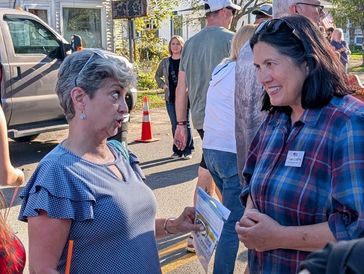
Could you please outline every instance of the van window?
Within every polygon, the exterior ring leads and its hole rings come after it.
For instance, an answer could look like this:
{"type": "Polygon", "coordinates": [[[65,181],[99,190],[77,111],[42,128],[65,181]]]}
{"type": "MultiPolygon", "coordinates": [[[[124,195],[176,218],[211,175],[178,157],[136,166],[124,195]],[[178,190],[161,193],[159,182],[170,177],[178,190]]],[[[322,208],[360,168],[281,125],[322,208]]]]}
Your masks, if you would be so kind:
{"type": "Polygon", "coordinates": [[[38,22],[27,18],[6,17],[4,18],[8,25],[11,37],[13,44],[15,54],[44,54],[52,58],[56,58],[60,51],[60,46],[55,35],[48,30],[48,29],[38,22]]]}

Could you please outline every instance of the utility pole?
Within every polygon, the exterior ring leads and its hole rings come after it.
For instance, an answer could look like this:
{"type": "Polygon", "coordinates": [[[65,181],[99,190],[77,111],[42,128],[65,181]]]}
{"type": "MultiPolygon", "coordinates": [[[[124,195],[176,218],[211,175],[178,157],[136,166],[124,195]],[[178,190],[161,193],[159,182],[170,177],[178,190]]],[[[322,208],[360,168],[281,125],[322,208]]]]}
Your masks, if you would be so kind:
{"type": "Polygon", "coordinates": [[[128,29],[129,51],[129,56],[130,62],[134,62],[135,40],[135,29],[134,18],[138,17],[142,17],[147,15],[148,4],[148,0],[117,0],[112,2],[112,15],[113,19],[128,19],[128,29]]]}
{"type": "Polygon", "coordinates": [[[135,28],[134,19],[132,18],[128,18],[128,30],[129,48],[129,60],[132,64],[134,61],[134,46],[135,32],[135,28]]]}

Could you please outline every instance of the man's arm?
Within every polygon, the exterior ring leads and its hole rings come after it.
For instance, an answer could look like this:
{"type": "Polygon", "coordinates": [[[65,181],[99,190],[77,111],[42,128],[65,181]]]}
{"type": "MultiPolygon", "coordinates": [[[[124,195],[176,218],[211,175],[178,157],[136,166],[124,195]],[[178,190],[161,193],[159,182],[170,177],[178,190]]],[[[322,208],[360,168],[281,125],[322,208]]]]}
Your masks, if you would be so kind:
{"type": "Polygon", "coordinates": [[[176,98],[175,105],[176,111],[177,121],[186,121],[187,117],[187,96],[186,73],[183,71],[179,71],[178,78],[178,83],[176,89],[176,98]]]}
{"type": "Polygon", "coordinates": [[[178,122],[187,122],[187,96],[186,73],[183,71],[179,71],[178,77],[178,81],[176,89],[176,97],[175,104],[177,123],[177,127],[175,132],[174,141],[178,149],[182,150],[185,148],[187,141],[187,130],[186,125],[178,124],[178,122]]]}

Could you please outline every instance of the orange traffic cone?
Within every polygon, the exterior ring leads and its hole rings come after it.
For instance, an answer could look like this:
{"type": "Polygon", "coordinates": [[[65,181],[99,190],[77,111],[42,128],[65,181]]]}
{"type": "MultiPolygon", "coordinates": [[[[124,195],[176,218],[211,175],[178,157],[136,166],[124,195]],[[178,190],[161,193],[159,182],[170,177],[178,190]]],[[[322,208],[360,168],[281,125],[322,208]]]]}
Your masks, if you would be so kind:
{"type": "Polygon", "coordinates": [[[141,138],[134,141],[139,142],[151,142],[158,141],[158,139],[153,138],[151,121],[149,113],[148,100],[147,96],[144,96],[143,101],[144,102],[143,107],[143,114],[142,127],[141,138]]]}

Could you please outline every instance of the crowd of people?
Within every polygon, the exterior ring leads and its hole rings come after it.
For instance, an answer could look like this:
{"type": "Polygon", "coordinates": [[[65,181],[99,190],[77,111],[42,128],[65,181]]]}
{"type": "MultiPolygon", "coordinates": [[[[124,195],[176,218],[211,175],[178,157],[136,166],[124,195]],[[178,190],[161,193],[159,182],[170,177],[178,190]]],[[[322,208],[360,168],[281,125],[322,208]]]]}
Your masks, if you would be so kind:
{"type": "MultiPolygon", "coordinates": [[[[223,228],[216,250],[213,274],[233,274],[240,241],[248,250],[248,265],[245,273],[331,273],[332,268],[342,273],[363,273],[364,267],[361,262],[355,262],[364,246],[364,183],[364,104],[353,97],[345,82],[349,51],[340,28],[320,30],[323,8],[319,0],[273,0],[271,4],[264,4],[252,12],[256,17],[254,24],[246,24],[235,33],[228,30],[234,16],[241,7],[228,0],[205,0],[206,27],[185,42],[180,36],[173,36],[168,44],[169,55],[160,62],[155,77],[158,86],[165,91],[165,101],[173,135],[172,158],[191,160],[194,149],[190,118],[202,141],[202,158],[199,165],[197,185],[211,195],[216,194],[231,213],[223,228]]],[[[156,218],[156,200],[151,189],[147,186],[137,158],[121,142],[107,140],[117,133],[127,109],[124,96],[128,87],[135,85],[135,74],[131,64],[124,58],[99,50],[84,49],[68,56],[60,67],[56,91],[69,126],[68,136],[42,159],[19,196],[23,199],[18,219],[28,223],[29,245],[29,267],[31,273],[64,273],[69,264],[71,273],[161,273],[156,239],[175,234],[203,231],[204,227],[194,223],[195,209],[187,206],[178,218],[156,218]],[[67,256],[70,247],[73,251],[72,259],[67,256]]],[[[7,225],[5,216],[0,216],[0,273],[22,273],[25,262],[24,247],[7,225]]],[[[0,110],[0,184],[17,186],[24,183],[24,173],[12,166],[9,155],[5,116],[0,110]]],[[[193,251],[193,240],[190,236],[187,249],[193,251]]]]}

